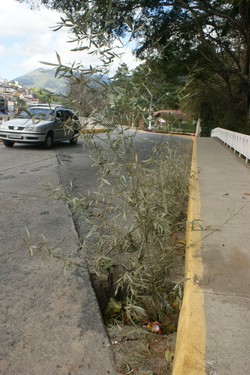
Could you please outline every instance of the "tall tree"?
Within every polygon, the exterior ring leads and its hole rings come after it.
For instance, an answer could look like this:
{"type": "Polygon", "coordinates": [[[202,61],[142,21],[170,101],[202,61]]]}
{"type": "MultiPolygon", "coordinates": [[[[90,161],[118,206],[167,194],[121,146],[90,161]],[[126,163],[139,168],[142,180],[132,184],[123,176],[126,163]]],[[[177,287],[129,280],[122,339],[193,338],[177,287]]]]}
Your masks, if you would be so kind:
{"type": "MultiPolygon", "coordinates": [[[[58,27],[68,27],[74,33],[80,49],[94,44],[101,48],[106,60],[111,59],[110,50],[104,51],[109,41],[119,38],[124,38],[126,34],[137,42],[136,52],[139,57],[155,58],[160,57],[170,64],[177,61],[182,68],[183,74],[186,75],[189,69],[192,69],[192,79],[205,83],[201,70],[209,70],[212,81],[218,79],[226,93],[226,97],[230,107],[235,109],[234,117],[238,119],[242,128],[250,134],[249,121],[248,123],[250,100],[249,78],[250,70],[250,0],[244,0],[125,0],[94,0],[90,1],[70,0],[41,0],[42,3],[57,9],[66,9],[65,17],[58,27]]],[[[211,95],[213,95],[213,87],[211,83],[211,95]]]]}
{"type": "Polygon", "coordinates": [[[96,77],[92,76],[88,77],[80,74],[71,79],[68,80],[68,94],[67,101],[74,110],[78,112],[79,116],[88,117],[96,113],[101,112],[103,105],[104,107],[105,99],[103,93],[103,89],[101,83],[97,86],[95,83],[96,77]]]}
{"type": "Polygon", "coordinates": [[[180,90],[179,86],[167,77],[164,64],[160,60],[143,63],[131,72],[130,72],[126,64],[122,64],[118,69],[111,82],[111,88],[109,98],[109,102],[113,109],[116,108],[117,116],[122,117],[122,121],[119,123],[138,124],[139,118],[147,118],[150,113],[160,109],[175,108],[179,108],[179,100],[178,93],[180,90]]]}

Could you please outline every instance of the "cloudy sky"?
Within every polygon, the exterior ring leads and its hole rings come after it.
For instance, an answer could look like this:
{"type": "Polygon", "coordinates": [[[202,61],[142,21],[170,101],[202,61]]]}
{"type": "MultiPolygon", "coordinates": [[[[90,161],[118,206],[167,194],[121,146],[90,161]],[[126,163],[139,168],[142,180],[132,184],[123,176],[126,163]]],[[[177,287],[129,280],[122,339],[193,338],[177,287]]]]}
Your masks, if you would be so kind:
{"type": "MultiPolygon", "coordinates": [[[[43,8],[35,11],[30,9],[27,4],[21,4],[14,0],[0,0],[0,14],[1,18],[0,27],[0,78],[11,80],[38,68],[50,68],[40,63],[42,61],[53,63],[57,63],[56,52],[60,55],[63,64],[71,64],[73,61],[80,62],[87,67],[91,64],[95,65],[97,59],[89,55],[85,52],[69,52],[72,47],[72,43],[68,43],[69,38],[65,30],[53,31],[53,27],[60,21],[60,13],[43,8]]],[[[127,46],[122,59],[132,70],[138,63],[127,46]]],[[[119,63],[113,65],[113,70],[115,70],[119,63]]]]}

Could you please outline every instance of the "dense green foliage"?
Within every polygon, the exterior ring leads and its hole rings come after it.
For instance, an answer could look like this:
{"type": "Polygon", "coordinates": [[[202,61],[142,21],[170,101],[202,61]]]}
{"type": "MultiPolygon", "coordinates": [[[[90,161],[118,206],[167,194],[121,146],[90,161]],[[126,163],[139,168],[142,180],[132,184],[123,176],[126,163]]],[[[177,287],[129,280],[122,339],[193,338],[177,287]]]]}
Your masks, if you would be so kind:
{"type": "Polygon", "coordinates": [[[34,97],[35,98],[39,99],[40,103],[55,103],[64,104],[65,100],[65,97],[61,95],[57,94],[54,93],[48,90],[41,88],[35,87],[30,89],[33,93],[34,97]]]}
{"type": "Polygon", "coordinates": [[[95,46],[102,52],[103,61],[107,63],[112,60],[112,51],[107,47],[111,41],[119,39],[129,38],[136,41],[136,52],[138,56],[150,61],[162,61],[173,78],[184,77],[186,85],[182,97],[182,103],[203,120],[203,127],[207,132],[212,127],[219,126],[250,133],[249,122],[249,105],[250,101],[249,84],[250,42],[250,0],[199,0],[195,1],[185,0],[98,0],[88,1],[70,0],[41,0],[40,2],[54,8],[65,11],[65,16],[61,24],[57,27],[66,27],[70,29],[79,43],[79,50],[95,46]]]}
{"type": "Polygon", "coordinates": [[[111,91],[109,95],[108,105],[116,112],[116,116],[120,118],[118,122],[122,124],[133,125],[138,126],[140,118],[146,125],[148,116],[153,112],[166,108],[170,108],[175,109],[179,107],[179,95],[184,85],[177,81],[170,80],[160,60],[154,61],[148,61],[144,64],[142,64],[130,72],[126,64],[121,65],[114,76],[111,82],[111,91]]]}

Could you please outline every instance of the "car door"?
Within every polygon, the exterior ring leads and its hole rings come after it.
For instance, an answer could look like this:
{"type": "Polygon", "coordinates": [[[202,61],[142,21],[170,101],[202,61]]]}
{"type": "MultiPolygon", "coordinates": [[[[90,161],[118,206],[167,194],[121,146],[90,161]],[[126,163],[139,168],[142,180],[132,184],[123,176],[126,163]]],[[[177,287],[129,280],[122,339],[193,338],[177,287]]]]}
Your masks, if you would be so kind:
{"type": "Polygon", "coordinates": [[[55,142],[64,140],[65,139],[64,132],[64,122],[65,122],[64,118],[64,114],[63,110],[59,109],[57,109],[55,115],[54,135],[54,140],[55,142]]]}
{"type": "Polygon", "coordinates": [[[72,139],[74,133],[72,129],[72,121],[73,113],[69,110],[65,109],[64,111],[63,109],[64,115],[64,139],[72,139]]]}

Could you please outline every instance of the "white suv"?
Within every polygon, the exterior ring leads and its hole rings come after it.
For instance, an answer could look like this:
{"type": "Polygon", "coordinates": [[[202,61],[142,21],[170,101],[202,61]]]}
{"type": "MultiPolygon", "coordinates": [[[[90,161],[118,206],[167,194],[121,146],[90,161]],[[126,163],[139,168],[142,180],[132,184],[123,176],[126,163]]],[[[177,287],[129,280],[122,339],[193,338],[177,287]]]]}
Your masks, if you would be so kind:
{"type": "Polygon", "coordinates": [[[17,118],[3,122],[0,126],[0,138],[6,147],[12,147],[16,143],[43,143],[46,148],[53,148],[54,143],[69,140],[71,144],[76,144],[79,136],[80,124],[78,117],[76,115],[71,109],[59,105],[37,104],[39,105],[34,105],[23,111],[19,114],[17,118]]]}

